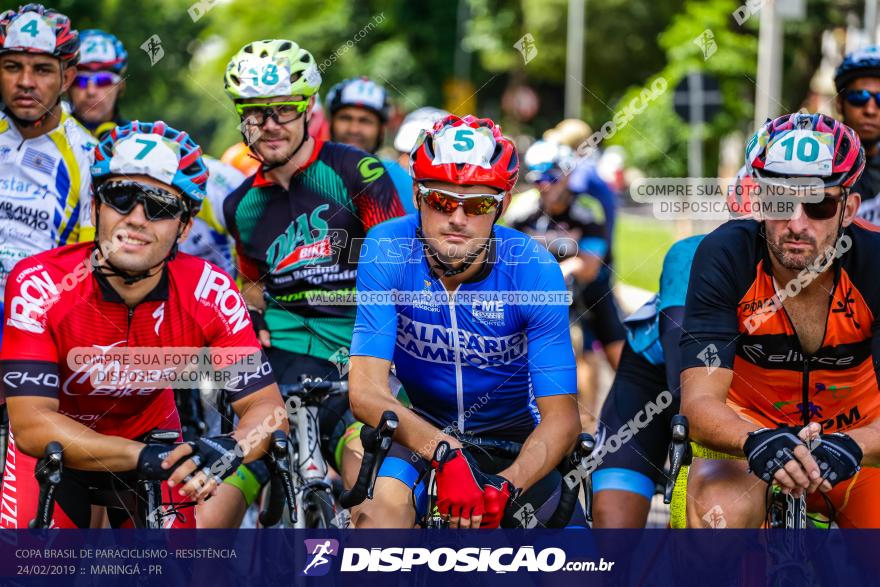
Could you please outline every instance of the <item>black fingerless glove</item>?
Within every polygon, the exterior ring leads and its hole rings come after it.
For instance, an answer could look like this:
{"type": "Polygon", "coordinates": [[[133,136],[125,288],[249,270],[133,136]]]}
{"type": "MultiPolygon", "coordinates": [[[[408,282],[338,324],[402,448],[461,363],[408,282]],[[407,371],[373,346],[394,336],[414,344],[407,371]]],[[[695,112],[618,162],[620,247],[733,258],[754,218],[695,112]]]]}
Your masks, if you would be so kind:
{"type": "Polygon", "coordinates": [[[819,445],[812,449],[811,453],[819,466],[822,478],[830,482],[833,486],[852,477],[858,472],[864,454],[856,442],[849,436],[843,433],[821,434],[819,445]]]}
{"type": "Polygon", "coordinates": [[[238,448],[236,439],[230,436],[215,436],[213,437],[204,437],[189,443],[194,454],[190,456],[196,464],[209,478],[216,477],[222,480],[234,474],[244,459],[243,453],[238,448]]]}
{"type": "Polygon", "coordinates": [[[248,308],[250,316],[254,330],[257,334],[262,330],[268,330],[268,326],[264,316],[264,311],[254,308],[248,308]]]}
{"type": "Polygon", "coordinates": [[[772,429],[768,428],[760,429],[750,433],[743,447],[743,451],[749,463],[749,471],[768,483],[772,482],[775,473],[789,461],[795,458],[793,452],[798,445],[805,445],[797,436],[799,429],[794,427],[785,427],[772,429]]]}
{"type": "Polygon", "coordinates": [[[188,459],[183,457],[168,469],[162,469],[161,464],[165,459],[178,445],[176,444],[146,444],[138,456],[137,471],[140,478],[144,480],[167,480],[178,466],[188,459]]]}

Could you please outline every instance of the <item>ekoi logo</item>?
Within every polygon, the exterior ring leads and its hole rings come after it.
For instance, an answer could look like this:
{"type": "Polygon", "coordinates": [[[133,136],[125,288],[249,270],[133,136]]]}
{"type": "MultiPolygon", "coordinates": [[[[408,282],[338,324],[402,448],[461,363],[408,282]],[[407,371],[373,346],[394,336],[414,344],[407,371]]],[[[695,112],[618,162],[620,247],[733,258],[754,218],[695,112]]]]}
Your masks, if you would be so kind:
{"type": "Polygon", "coordinates": [[[329,571],[331,566],[329,557],[334,557],[338,555],[339,551],[339,544],[337,540],[333,539],[304,539],[305,544],[308,556],[307,562],[301,574],[303,576],[319,576],[326,575],[329,571]]]}

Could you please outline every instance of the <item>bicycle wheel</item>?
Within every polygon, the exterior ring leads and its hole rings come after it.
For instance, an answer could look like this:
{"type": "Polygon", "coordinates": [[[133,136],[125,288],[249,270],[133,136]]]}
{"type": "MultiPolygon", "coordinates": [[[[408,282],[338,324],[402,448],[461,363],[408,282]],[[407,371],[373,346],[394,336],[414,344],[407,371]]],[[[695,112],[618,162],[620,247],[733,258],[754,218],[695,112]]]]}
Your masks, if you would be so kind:
{"type": "Polygon", "coordinates": [[[302,500],[302,509],[301,514],[304,518],[306,528],[315,529],[324,529],[333,527],[333,522],[336,516],[336,505],[334,500],[330,491],[313,490],[305,493],[302,500]]]}

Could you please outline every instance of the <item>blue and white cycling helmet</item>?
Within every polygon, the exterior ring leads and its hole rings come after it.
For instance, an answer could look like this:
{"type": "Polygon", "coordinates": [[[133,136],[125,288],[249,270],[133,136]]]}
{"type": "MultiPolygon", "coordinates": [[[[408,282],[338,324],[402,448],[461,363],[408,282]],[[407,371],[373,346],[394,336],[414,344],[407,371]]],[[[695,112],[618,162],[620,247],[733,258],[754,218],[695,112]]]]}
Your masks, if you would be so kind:
{"type": "Polygon", "coordinates": [[[96,147],[94,163],[91,168],[93,184],[96,188],[111,176],[128,175],[145,175],[179,189],[189,199],[191,210],[197,210],[206,196],[208,169],[202,157],[202,150],[187,133],[170,127],[164,121],[142,122],[135,120],[126,125],[117,127],[107,134],[96,147]]]}
{"type": "Polygon", "coordinates": [[[844,59],[835,72],[835,84],[838,93],[842,92],[851,81],[863,77],[875,77],[880,78],[880,46],[870,46],[847,54],[844,59]]]}
{"type": "Polygon", "coordinates": [[[94,72],[109,71],[121,76],[125,73],[128,63],[128,53],[120,40],[114,35],[98,29],[88,29],[80,32],[80,60],[77,69],[94,72]]]}
{"type": "Polygon", "coordinates": [[[348,106],[355,106],[364,108],[376,114],[383,123],[387,122],[390,112],[390,103],[386,89],[367,77],[360,77],[345,80],[333,86],[327,94],[327,103],[329,112],[332,117],[339,110],[348,106]]]}
{"type": "Polygon", "coordinates": [[[528,171],[525,179],[531,183],[554,182],[571,170],[575,164],[574,152],[567,146],[552,141],[540,140],[532,144],[526,152],[523,160],[528,171]]]}

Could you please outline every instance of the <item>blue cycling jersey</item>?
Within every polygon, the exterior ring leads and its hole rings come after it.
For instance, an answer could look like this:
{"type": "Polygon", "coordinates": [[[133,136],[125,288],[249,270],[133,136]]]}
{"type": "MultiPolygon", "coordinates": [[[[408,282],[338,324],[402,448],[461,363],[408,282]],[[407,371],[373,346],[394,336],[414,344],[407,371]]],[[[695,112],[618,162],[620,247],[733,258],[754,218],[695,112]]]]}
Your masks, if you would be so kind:
{"type": "Polygon", "coordinates": [[[692,262],[696,250],[705,235],[697,235],[680,240],[673,244],[665,256],[660,281],[660,292],[625,320],[624,324],[627,329],[627,339],[631,348],[656,366],[665,362],[659,324],[660,313],[668,308],[685,305],[685,301],[692,262]]]}
{"type": "Polygon", "coordinates": [[[376,357],[392,361],[415,411],[440,428],[455,427],[461,432],[521,440],[539,423],[536,397],[576,393],[575,359],[569,334],[567,292],[557,261],[538,242],[516,230],[496,225],[488,262],[479,276],[447,295],[444,286],[429,269],[422,244],[416,237],[418,215],[408,215],[373,227],[362,247],[357,278],[358,310],[350,354],[376,357]],[[397,292],[398,299],[391,302],[378,299],[387,292],[397,292]]]}

